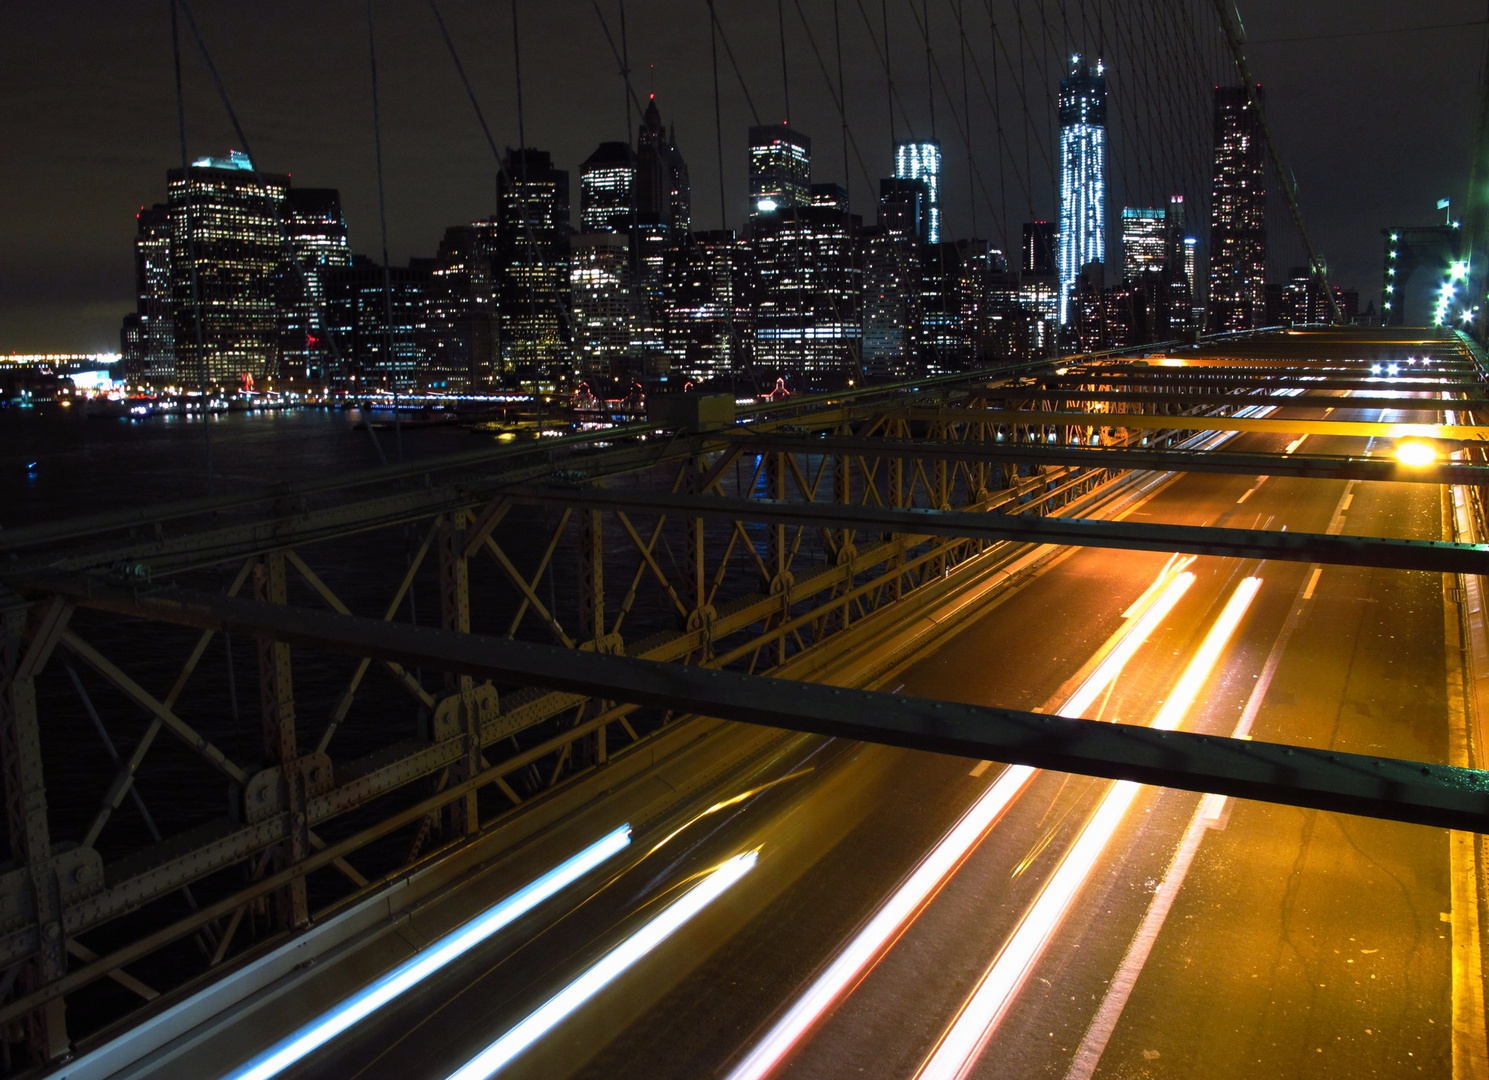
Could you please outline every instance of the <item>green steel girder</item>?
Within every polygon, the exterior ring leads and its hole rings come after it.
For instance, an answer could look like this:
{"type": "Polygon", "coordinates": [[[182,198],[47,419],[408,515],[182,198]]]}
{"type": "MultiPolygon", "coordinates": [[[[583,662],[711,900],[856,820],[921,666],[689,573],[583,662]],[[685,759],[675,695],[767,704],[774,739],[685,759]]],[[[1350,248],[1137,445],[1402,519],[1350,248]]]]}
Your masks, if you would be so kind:
{"type": "Polygon", "coordinates": [[[1183,553],[1212,556],[1307,562],[1453,573],[1489,574],[1489,545],[1184,525],[891,508],[710,497],[688,497],[633,489],[621,492],[598,488],[570,489],[529,487],[509,492],[518,501],[599,509],[616,509],[761,522],[776,522],[962,538],[1183,553]]]}
{"type": "Polygon", "coordinates": [[[1272,405],[1283,408],[1387,409],[1410,412],[1440,413],[1447,410],[1470,412],[1489,408],[1489,398],[1477,397],[1445,400],[1437,397],[1406,398],[1352,394],[1346,397],[1310,395],[1306,392],[1296,396],[1280,396],[1270,392],[1270,386],[1240,389],[1231,393],[1176,390],[1171,392],[1098,390],[1059,388],[1046,389],[1035,386],[999,387],[987,391],[985,396],[992,401],[1043,401],[1098,402],[1192,406],[1241,406],[1272,405]]]}
{"type": "Polygon", "coordinates": [[[132,595],[121,590],[72,591],[76,603],[196,628],[268,636],[296,647],[417,664],[486,679],[510,680],[639,705],[692,712],[743,722],[1077,773],[1473,832],[1489,831],[1489,773],[1454,767],[995,708],[931,701],[677,664],[668,664],[293,608],[176,589],[132,595]]]}
{"type": "MultiPolygon", "coordinates": [[[[1120,470],[1133,469],[1444,484],[1489,484],[1489,467],[1449,461],[1426,467],[1406,467],[1392,458],[1291,455],[1199,450],[1162,450],[1133,447],[1088,447],[990,441],[897,440],[873,437],[824,434],[820,436],[780,435],[740,435],[737,442],[747,453],[772,452],[860,455],[866,459],[903,458],[1003,461],[1034,465],[1065,465],[1094,469],[1120,470]]],[[[1176,425],[1184,418],[1173,417],[1176,425]]]]}

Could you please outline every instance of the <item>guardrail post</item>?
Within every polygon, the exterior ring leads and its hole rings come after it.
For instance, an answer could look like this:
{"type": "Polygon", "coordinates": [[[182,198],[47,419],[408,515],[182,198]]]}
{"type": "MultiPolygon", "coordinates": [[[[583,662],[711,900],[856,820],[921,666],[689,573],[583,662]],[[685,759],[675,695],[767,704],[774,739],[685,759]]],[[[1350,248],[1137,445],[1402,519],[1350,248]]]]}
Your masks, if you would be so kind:
{"type": "MultiPolygon", "coordinates": [[[[67,974],[66,935],[61,893],[51,849],[34,680],[50,652],[49,635],[39,631],[28,645],[25,635],[26,613],[18,611],[6,613],[0,626],[0,765],[3,769],[7,820],[13,862],[29,869],[34,895],[39,947],[23,969],[20,993],[35,991],[67,974]]],[[[55,1060],[70,1050],[65,1020],[65,1002],[59,998],[38,1008],[26,1017],[27,1041],[33,1061],[39,1065],[55,1060]]]]}
{"type": "MultiPolygon", "coordinates": [[[[302,862],[310,853],[304,774],[300,768],[290,650],[288,645],[265,635],[257,635],[257,645],[265,759],[279,768],[284,787],[284,807],[288,824],[286,840],[277,846],[273,854],[276,870],[302,862]]],[[[281,549],[268,553],[253,569],[255,600],[282,605],[287,603],[286,559],[281,549]]],[[[301,875],[275,894],[275,920],[283,930],[301,927],[309,922],[305,879],[301,875]]]]}

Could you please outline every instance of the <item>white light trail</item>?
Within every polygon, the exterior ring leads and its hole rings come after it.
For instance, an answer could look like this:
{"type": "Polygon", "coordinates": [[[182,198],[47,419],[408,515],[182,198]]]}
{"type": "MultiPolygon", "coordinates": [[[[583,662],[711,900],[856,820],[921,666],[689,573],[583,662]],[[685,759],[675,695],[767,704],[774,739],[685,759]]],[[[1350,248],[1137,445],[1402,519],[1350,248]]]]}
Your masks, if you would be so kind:
{"type": "Polygon", "coordinates": [[[621,826],[455,930],[227,1076],[223,1080],[269,1080],[473,948],[629,845],[631,836],[630,825],[621,826]]]}
{"type": "Polygon", "coordinates": [[[721,864],[634,934],[618,945],[552,998],[450,1076],[447,1080],[487,1080],[621,974],[679,929],[727,890],[755,865],[759,853],[749,852],[732,858],[721,864]]]}
{"type": "MultiPolygon", "coordinates": [[[[1038,771],[1030,766],[1009,765],[884,904],[728,1075],[727,1080],[758,1080],[769,1075],[841,996],[848,992],[971,852],[1038,771]]],[[[1193,558],[1168,562],[1148,593],[1163,585],[1163,591],[1056,714],[1079,718],[1117,676],[1139,646],[1150,636],[1196,579],[1194,574],[1185,570],[1193,558]]]]}
{"type": "MultiPolygon", "coordinates": [[[[1062,921],[1142,785],[1127,780],[1114,783],[1058,867],[920,1070],[914,1080],[965,1080],[1062,921]]],[[[1177,728],[1259,590],[1261,580],[1250,576],[1236,588],[1152,726],[1166,730],[1177,728]]]]}

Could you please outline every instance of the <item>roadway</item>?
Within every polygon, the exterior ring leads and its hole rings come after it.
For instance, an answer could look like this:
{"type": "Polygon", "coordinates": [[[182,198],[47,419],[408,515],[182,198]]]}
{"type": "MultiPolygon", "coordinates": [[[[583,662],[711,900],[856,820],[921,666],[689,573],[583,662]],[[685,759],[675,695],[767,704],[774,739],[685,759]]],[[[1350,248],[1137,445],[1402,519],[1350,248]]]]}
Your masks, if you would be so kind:
{"type": "MultiPolygon", "coordinates": [[[[1142,788],[1046,945],[1041,946],[970,1076],[1013,1077],[1451,1075],[1448,838],[1438,830],[1142,788]]],[[[709,908],[515,1060],[501,1076],[693,1078],[725,1073],[1001,773],[998,765],[795,735],[781,740],[747,772],[644,828],[612,875],[542,909],[282,1076],[446,1078],[724,858],[758,848],[759,864],[709,908]]],[[[1149,724],[1240,581],[1253,573],[1263,584],[1183,726],[1229,734],[1243,723],[1259,738],[1446,762],[1449,724],[1441,576],[1202,558],[1190,567],[1196,579],[1086,715],[1149,724]]],[[[797,1045],[779,1075],[791,1077],[913,1076],[1029,910],[1112,784],[1087,778],[1038,773],[892,945],[797,1045]]],[[[1123,617],[1165,567],[1165,556],[1087,549],[1070,553],[888,685],[907,695],[1053,711],[1077,688],[1105,647],[1139,620],[1123,617]]],[[[1440,491],[1417,485],[1185,474],[1132,513],[1133,520],[1426,538],[1441,537],[1440,491]]],[[[1233,448],[1283,452],[1286,436],[1245,434],[1233,448]]],[[[1310,452],[1361,453],[1363,440],[1311,438],[1310,452]]]]}

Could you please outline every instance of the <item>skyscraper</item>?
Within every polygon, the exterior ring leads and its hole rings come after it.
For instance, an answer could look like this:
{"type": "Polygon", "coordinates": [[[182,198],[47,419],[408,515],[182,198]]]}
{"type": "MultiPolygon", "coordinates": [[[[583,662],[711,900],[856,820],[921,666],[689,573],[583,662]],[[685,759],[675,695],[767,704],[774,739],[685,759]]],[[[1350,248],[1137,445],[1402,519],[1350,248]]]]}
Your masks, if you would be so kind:
{"type": "Polygon", "coordinates": [[[765,367],[764,376],[804,377],[810,382],[819,382],[821,376],[854,376],[860,371],[862,332],[862,266],[856,249],[860,222],[833,207],[798,206],[757,215],[752,226],[752,242],[757,280],[753,305],[757,364],[765,367]]]}
{"type": "Polygon", "coordinates": [[[170,214],[167,206],[157,204],[150,208],[141,207],[137,215],[137,233],[135,243],[136,312],[126,316],[122,339],[122,349],[126,378],[160,386],[172,382],[176,375],[175,331],[172,301],[170,214]]]}
{"type": "Polygon", "coordinates": [[[750,146],[749,179],[750,215],[753,220],[761,215],[808,205],[810,200],[811,172],[811,138],[784,125],[752,126],[749,130],[750,146]]]}
{"type": "Polygon", "coordinates": [[[498,181],[498,243],[497,270],[501,371],[525,380],[541,373],[542,368],[560,368],[567,363],[568,339],[570,205],[568,172],[554,168],[549,153],[527,148],[508,151],[498,181]]]}
{"type": "Polygon", "coordinates": [[[1262,325],[1265,314],[1265,271],[1266,265],[1265,202],[1266,154],[1261,122],[1262,88],[1243,86],[1216,87],[1214,123],[1214,162],[1210,248],[1209,330],[1216,332],[1243,330],[1262,325]]]}
{"type": "Polygon", "coordinates": [[[636,211],[637,166],[635,154],[626,142],[604,142],[580,165],[581,211],[581,233],[630,232],[636,211]]]}
{"type": "Polygon", "coordinates": [[[345,373],[334,369],[340,343],[333,343],[326,327],[324,274],[328,268],[350,265],[347,228],[337,189],[307,188],[290,190],[287,197],[288,256],[279,268],[279,308],[280,374],[290,378],[301,378],[319,382],[340,379],[345,373]]]}
{"type": "Polygon", "coordinates": [[[434,390],[461,391],[486,387],[492,380],[493,347],[495,340],[495,288],[493,266],[497,232],[496,222],[490,219],[447,228],[431,268],[424,313],[425,370],[421,372],[420,384],[434,390]]]}
{"type": "Polygon", "coordinates": [[[1054,223],[1045,221],[1023,223],[1023,240],[1021,270],[1024,274],[1057,275],[1058,234],[1054,223]]]}
{"type": "Polygon", "coordinates": [[[912,331],[916,321],[920,268],[919,251],[923,229],[921,220],[928,201],[922,180],[890,178],[880,181],[879,223],[876,228],[864,230],[861,237],[864,281],[863,316],[863,365],[867,374],[881,378],[905,378],[913,373],[912,331]]]}
{"type": "Polygon", "coordinates": [[[1161,273],[1167,266],[1167,216],[1164,208],[1124,207],[1122,211],[1123,281],[1134,282],[1144,273],[1161,273]]]}
{"type": "Polygon", "coordinates": [[[896,178],[919,180],[925,185],[926,204],[922,213],[922,228],[921,239],[928,243],[940,243],[941,210],[939,200],[939,186],[941,167],[941,152],[938,142],[902,142],[897,144],[895,155],[895,174],[896,178]]]}
{"type": "Polygon", "coordinates": [[[638,214],[665,225],[679,234],[685,234],[691,228],[691,192],[688,171],[677,144],[675,126],[670,130],[662,123],[656,97],[651,94],[638,133],[636,161],[636,206],[638,214]]]}
{"type": "Polygon", "coordinates": [[[1060,323],[1067,324],[1071,315],[1070,307],[1079,275],[1087,264],[1105,261],[1106,90],[1103,65],[1099,59],[1093,69],[1081,56],[1074,56],[1069,75],[1061,80],[1059,100],[1061,131],[1061,194],[1059,243],[1060,323]]]}
{"type": "Polygon", "coordinates": [[[699,381],[729,376],[738,366],[738,360],[748,329],[748,313],[744,306],[744,252],[733,229],[695,232],[679,250],[671,273],[669,314],[667,327],[668,347],[679,375],[699,381]]]}
{"type": "Polygon", "coordinates": [[[175,321],[177,377],[192,384],[202,372],[209,383],[235,385],[246,378],[261,379],[276,373],[277,337],[276,272],[284,265],[285,207],[289,185],[288,175],[257,173],[247,156],[232,150],[227,158],[201,158],[191,164],[188,176],[179,169],[168,170],[168,198],[171,232],[171,290],[175,321]],[[193,274],[200,305],[193,301],[193,274]],[[198,312],[202,346],[198,352],[198,312]]]}
{"type": "Polygon", "coordinates": [[[323,276],[327,299],[326,312],[330,331],[336,335],[343,362],[350,371],[345,377],[349,385],[358,389],[412,388],[427,365],[427,302],[431,281],[430,260],[413,260],[409,267],[391,267],[386,273],[382,265],[363,256],[354,256],[349,266],[327,268],[323,276]]]}
{"type": "Polygon", "coordinates": [[[601,391],[598,380],[623,380],[632,374],[629,360],[635,323],[630,290],[630,251],[627,236],[610,232],[589,232],[574,238],[570,274],[576,363],[581,376],[591,381],[592,389],[601,391]]]}

